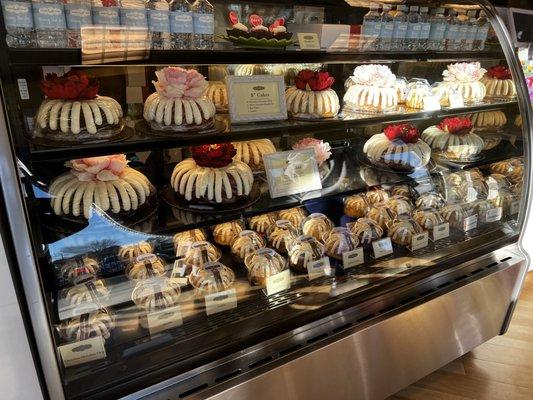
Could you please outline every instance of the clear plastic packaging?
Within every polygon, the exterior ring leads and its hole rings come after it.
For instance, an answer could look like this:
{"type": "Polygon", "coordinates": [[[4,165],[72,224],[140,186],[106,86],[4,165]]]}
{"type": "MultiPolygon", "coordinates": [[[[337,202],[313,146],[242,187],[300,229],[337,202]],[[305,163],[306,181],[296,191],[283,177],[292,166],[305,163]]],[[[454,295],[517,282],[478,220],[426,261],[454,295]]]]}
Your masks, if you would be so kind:
{"type": "Polygon", "coordinates": [[[153,254],[147,253],[149,254],[143,254],[132,259],[125,269],[125,273],[129,279],[136,280],[142,280],[165,275],[166,271],[166,264],[163,259],[153,254]]]}
{"type": "Polygon", "coordinates": [[[324,247],[315,237],[308,235],[301,235],[291,241],[288,249],[289,265],[296,270],[302,272],[307,272],[307,266],[309,262],[317,261],[323,257],[325,253],[324,247]]]}
{"type": "Polygon", "coordinates": [[[409,185],[405,184],[401,184],[399,185],[395,185],[389,190],[392,196],[397,196],[404,197],[408,199],[412,197],[412,193],[413,191],[409,185]]]}
{"type": "Polygon", "coordinates": [[[390,208],[387,204],[387,202],[382,203],[377,203],[372,206],[367,214],[367,217],[376,222],[384,232],[388,229],[388,227],[397,216],[397,213],[390,208]]]}
{"type": "Polygon", "coordinates": [[[483,133],[485,134],[480,134],[484,142],[484,146],[483,150],[486,151],[491,150],[498,146],[501,142],[503,138],[503,136],[498,134],[493,133],[489,134],[490,133],[483,133]]]}
{"type": "Polygon", "coordinates": [[[176,257],[183,257],[195,242],[204,241],[207,239],[207,235],[205,233],[202,229],[193,229],[185,231],[176,233],[173,237],[174,246],[176,253],[176,257]]]}
{"type": "Polygon", "coordinates": [[[360,244],[357,238],[348,228],[342,227],[337,227],[332,229],[329,233],[324,234],[322,241],[324,244],[325,252],[328,256],[338,260],[343,260],[343,253],[354,250],[360,244]]]}
{"type": "Polygon", "coordinates": [[[446,203],[443,197],[439,193],[435,192],[427,192],[422,194],[416,199],[415,204],[416,209],[439,209],[443,207],[446,203]]]}
{"type": "Polygon", "coordinates": [[[321,240],[324,234],[330,231],[334,226],[333,222],[325,215],[321,213],[314,213],[307,216],[302,223],[302,234],[307,235],[313,236],[316,240],[321,240]]]}
{"type": "Polygon", "coordinates": [[[497,173],[506,176],[509,181],[513,184],[515,184],[523,180],[524,168],[523,161],[518,158],[513,158],[499,162],[490,165],[490,171],[493,173],[497,173]]]}
{"type": "Polygon", "coordinates": [[[379,239],[383,236],[384,232],[377,222],[369,218],[359,218],[355,223],[346,224],[351,233],[357,238],[359,242],[362,246],[366,247],[370,246],[372,242],[379,239]]]}
{"type": "Polygon", "coordinates": [[[297,230],[299,230],[301,226],[303,221],[307,216],[307,214],[302,207],[296,207],[284,210],[280,210],[278,213],[279,219],[288,220],[293,226],[297,230]]]}
{"type": "Polygon", "coordinates": [[[394,214],[399,216],[402,215],[408,215],[412,212],[413,208],[412,202],[404,197],[398,196],[393,196],[386,201],[385,204],[394,214]]]}
{"type": "Polygon", "coordinates": [[[464,224],[464,220],[471,215],[471,211],[465,205],[459,204],[449,204],[444,207],[439,211],[444,220],[449,223],[451,227],[461,230],[463,230],[464,224]]]}
{"type": "Polygon", "coordinates": [[[495,207],[501,207],[503,212],[503,216],[509,217],[518,214],[520,203],[520,195],[517,195],[509,190],[505,189],[498,190],[497,196],[492,197],[490,200],[495,207]]]}
{"type": "Polygon", "coordinates": [[[79,314],[78,316],[71,318],[63,322],[59,326],[59,331],[61,336],[67,341],[80,341],[99,336],[101,336],[105,339],[109,339],[111,332],[115,327],[115,316],[108,308],[100,308],[93,311],[79,314]]]}
{"type": "Polygon", "coordinates": [[[485,183],[487,187],[488,191],[488,198],[490,199],[497,196],[499,191],[503,189],[508,190],[510,189],[510,183],[504,175],[500,174],[493,173],[485,178],[485,183]]]}
{"type": "Polygon", "coordinates": [[[189,267],[204,267],[206,264],[218,261],[221,257],[221,251],[216,247],[212,244],[206,241],[200,241],[194,243],[185,254],[184,259],[185,264],[189,267]]]}
{"type": "Polygon", "coordinates": [[[153,253],[154,250],[152,245],[145,241],[139,241],[141,242],[121,246],[118,250],[118,257],[124,261],[124,262],[128,262],[133,259],[140,255],[149,253],[153,253]]]}
{"type": "Polygon", "coordinates": [[[109,290],[103,280],[92,277],[89,277],[81,282],[77,282],[74,286],[64,289],[61,293],[60,297],[66,299],[67,302],[72,305],[79,305],[85,303],[91,303],[100,304],[105,299],[109,298],[109,290]]]}
{"type": "Polygon", "coordinates": [[[408,82],[406,78],[404,77],[397,77],[395,81],[394,86],[396,88],[397,92],[398,100],[398,104],[405,104],[407,96],[408,86],[408,82]]]}
{"type": "Polygon", "coordinates": [[[190,283],[200,295],[205,295],[219,292],[227,290],[234,284],[235,278],[234,272],[229,268],[219,262],[206,263],[203,267],[198,268],[194,268],[189,278],[190,283]]]}
{"type": "Polygon", "coordinates": [[[432,89],[428,81],[424,79],[415,78],[409,81],[406,94],[406,99],[405,103],[408,108],[417,109],[424,109],[424,98],[432,95],[432,89]]]}
{"type": "Polygon", "coordinates": [[[248,222],[249,227],[260,234],[266,236],[267,234],[274,225],[276,220],[278,219],[277,214],[273,212],[271,213],[263,214],[251,217],[248,222]]]}
{"type": "Polygon", "coordinates": [[[240,232],[233,242],[231,248],[231,253],[233,258],[236,262],[243,263],[247,255],[261,248],[265,247],[266,243],[265,239],[255,232],[250,230],[245,230],[240,232]]]}
{"type": "Polygon", "coordinates": [[[500,221],[503,215],[503,209],[495,206],[493,202],[489,200],[480,200],[472,203],[471,208],[474,214],[478,215],[478,225],[481,225],[494,222],[500,221]]]}
{"type": "Polygon", "coordinates": [[[100,264],[94,259],[90,257],[83,256],[81,257],[73,258],[61,261],[55,264],[57,269],[58,267],[61,276],[66,283],[73,283],[79,279],[85,279],[89,277],[97,276],[101,268],[100,264]]]}
{"type": "Polygon", "coordinates": [[[445,222],[443,218],[437,210],[429,208],[430,209],[420,209],[413,212],[413,219],[421,228],[425,230],[430,231],[435,227],[444,223],[445,222]]]}
{"type": "Polygon", "coordinates": [[[376,203],[380,203],[388,200],[389,198],[389,194],[386,190],[382,189],[372,189],[374,190],[367,191],[365,194],[367,200],[370,205],[372,205],[376,203]]]}
{"type": "Polygon", "coordinates": [[[460,183],[459,188],[463,202],[472,202],[477,200],[486,199],[488,195],[488,189],[486,183],[481,179],[476,179],[469,181],[465,180],[460,183]]]}
{"type": "Polygon", "coordinates": [[[350,196],[344,198],[344,214],[352,218],[359,218],[364,217],[367,213],[369,209],[369,205],[365,195],[363,194],[358,194],[350,196]]]}
{"type": "Polygon", "coordinates": [[[254,251],[247,255],[244,262],[248,272],[248,278],[251,284],[254,285],[265,286],[268,277],[279,273],[288,268],[288,264],[286,259],[274,250],[269,248],[263,248],[254,251]]]}
{"type": "Polygon", "coordinates": [[[206,90],[205,95],[208,99],[212,101],[216,108],[216,111],[220,113],[228,113],[228,95],[226,86],[225,82],[221,81],[209,81],[208,86],[206,90]]]}
{"type": "Polygon", "coordinates": [[[423,229],[413,220],[407,218],[403,219],[398,219],[391,223],[388,234],[392,242],[398,245],[403,246],[410,246],[412,242],[413,236],[419,233],[422,233],[423,229]]]}
{"type": "Polygon", "coordinates": [[[222,246],[230,246],[237,237],[239,233],[243,231],[245,227],[243,222],[239,220],[234,220],[236,221],[232,221],[219,224],[214,227],[213,232],[214,241],[218,244],[222,246]]]}
{"type": "Polygon", "coordinates": [[[137,307],[149,313],[157,311],[177,305],[181,293],[180,284],[175,280],[167,278],[154,278],[138,282],[132,292],[131,298],[137,307]]]}
{"type": "Polygon", "coordinates": [[[298,231],[291,222],[287,220],[281,219],[276,221],[275,224],[270,231],[268,235],[268,242],[269,246],[273,248],[277,252],[281,254],[287,254],[288,249],[287,248],[289,243],[299,235],[298,231]]]}

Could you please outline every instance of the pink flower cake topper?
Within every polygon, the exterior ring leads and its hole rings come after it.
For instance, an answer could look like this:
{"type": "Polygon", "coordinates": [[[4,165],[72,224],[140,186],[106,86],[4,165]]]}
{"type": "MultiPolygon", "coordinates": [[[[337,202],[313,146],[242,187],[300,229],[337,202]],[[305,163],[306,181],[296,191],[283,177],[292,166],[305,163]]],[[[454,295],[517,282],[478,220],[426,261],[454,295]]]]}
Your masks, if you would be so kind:
{"type": "Polygon", "coordinates": [[[158,71],[156,71],[157,81],[152,81],[157,91],[162,97],[169,98],[191,98],[195,99],[203,96],[208,84],[203,75],[192,69],[188,70],[178,67],[166,67],[158,71]]]}
{"type": "Polygon", "coordinates": [[[393,86],[396,80],[396,76],[392,72],[389,67],[384,65],[374,64],[370,64],[366,65],[362,65],[355,68],[353,74],[353,80],[358,84],[370,86],[383,87],[387,88],[393,86]]]}
{"type": "Polygon", "coordinates": [[[304,138],[299,141],[292,146],[294,150],[310,148],[313,148],[315,152],[315,157],[318,164],[320,165],[332,156],[330,144],[321,140],[317,139],[308,137],[309,138],[304,138]]]}
{"type": "Polygon", "coordinates": [[[481,67],[479,62],[472,62],[470,63],[458,63],[452,64],[447,66],[447,70],[443,71],[443,81],[471,82],[480,80],[487,71],[481,67]]]}
{"type": "Polygon", "coordinates": [[[70,173],[76,176],[79,181],[111,181],[118,180],[127,166],[128,162],[124,154],[117,155],[103,156],[71,160],[64,165],[71,168],[70,173]]]}

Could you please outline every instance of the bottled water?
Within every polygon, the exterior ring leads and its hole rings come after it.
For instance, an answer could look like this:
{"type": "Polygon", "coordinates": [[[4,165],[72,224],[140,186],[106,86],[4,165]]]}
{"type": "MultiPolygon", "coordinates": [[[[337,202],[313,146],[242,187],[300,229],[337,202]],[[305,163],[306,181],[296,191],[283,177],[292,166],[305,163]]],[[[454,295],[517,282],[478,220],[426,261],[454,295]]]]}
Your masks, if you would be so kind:
{"type": "Polygon", "coordinates": [[[474,10],[469,10],[467,16],[468,14],[468,29],[465,43],[464,50],[473,50],[474,41],[475,41],[477,33],[477,26],[476,11],[474,10]]]}
{"type": "Polygon", "coordinates": [[[33,16],[37,43],[38,47],[45,48],[67,48],[66,20],[64,10],[64,3],[60,0],[32,0],[33,16]]]}
{"type": "Polygon", "coordinates": [[[362,30],[364,45],[365,48],[371,50],[377,50],[379,47],[379,40],[381,29],[381,17],[378,11],[379,6],[375,3],[371,3],[369,12],[364,16],[362,30]]]}
{"type": "Polygon", "coordinates": [[[459,35],[456,41],[456,50],[464,50],[466,45],[468,31],[469,25],[468,18],[465,10],[461,10],[458,15],[459,25],[459,35]]]}
{"type": "Polygon", "coordinates": [[[430,16],[430,23],[431,27],[430,30],[428,46],[428,50],[441,51],[445,49],[445,45],[446,33],[448,25],[447,19],[444,15],[444,8],[437,8],[434,15],[430,16]]]}
{"type": "Polygon", "coordinates": [[[193,14],[193,27],[194,31],[193,38],[193,49],[212,49],[214,45],[214,8],[208,0],[196,0],[191,7],[193,14]]]}
{"type": "Polygon", "coordinates": [[[192,44],[192,38],[194,30],[193,27],[193,16],[190,3],[186,0],[172,0],[170,3],[170,21],[171,43],[171,49],[190,49],[192,44]]]}
{"type": "Polygon", "coordinates": [[[478,18],[476,22],[477,29],[476,38],[474,41],[473,50],[484,50],[486,40],[488,35],[490,24],[486,16],[485,11],[481,10],[478,18]]]}
{"type": "Polygon", "coordinates": [[[404,43],[404,49],[412,51],[416,50],[418,47],[418,43],[420,39],[420,32],[421,28],[420,21],[420,15],[418,14],[419,6],[410,6],[409,10],[409,14],[407,16],[408,23],[407,28],[406,39],[404,43]]]}
{"type": "Polygon", "coordinates": [[[383,5],[383,10],[381,14],[381,27],[380,34],[379,49],[387,51],[392,49],[392,44],[394,29],[394,24],[392,11],[390,5],[383,5]]]}
{"type": "Polygon", "coordinates": [[[417,46],[416,50],[427,50],[431,27],[429,20],[428,7],[421,7],[420,10],[419,25],[420,23],[420,35],[417,46]]]}
{"type": "Polygon", "coordinates": [[[170,49],[170,12],[169,5],[166,0],[147,0],[146,5],[148,13],[148,24],[151,37],[151,48],[157,50],[165,50],[170,49]]]}
{"type": "Polygon", "coordinates": [[[121,8],[119,9],[120,23],[122,26],[142,28],[147,28],[148,24],[145,5],[144,0],[122,0],[121,4],[121,8]]]}
{"type": "Polygon", "coordinates": [[[120,26],[120,19],[119,10],[120,4],[119,0],[92,0],[92,7],[93,21],[95,25],[114,26],[120,26]]]}
{"type": "Polygon", "coordinates": [[[405,46],[408,24],[407,14],[404,12],[407,10],[407,6],[399,5],[395,14],[393,18],[394,23],[394,27],[392,47],[393,50],[404,50],[405,46]]]}
{"type": "Polygon", "coordinates": [[[459,50],[459,42],[458,40],[459,36],[459,32],[460,22],[457,17],[457,13],[450,9],[449,16],[448,25],[445,38],[446,44],[446,50],[450,51],[459,50]]]}
{"type": "Polygon", "coordinates": [[[65,13],[67,28],[67,35],[68,47],[75,48],[81,48],[81,26],[90,26],[92,23],[91,5],[85,0],[65,0],[65,13]]]}
{"type": "Polygon", "coordinates": [[[8,1],[2,0],[1,4],[4,18],[4,24],[6,28],[6,41],[8,46],[20,48],[35,47],[34,24],[33,25],[32,6],[30,0],[20,0],[8,1]]]}

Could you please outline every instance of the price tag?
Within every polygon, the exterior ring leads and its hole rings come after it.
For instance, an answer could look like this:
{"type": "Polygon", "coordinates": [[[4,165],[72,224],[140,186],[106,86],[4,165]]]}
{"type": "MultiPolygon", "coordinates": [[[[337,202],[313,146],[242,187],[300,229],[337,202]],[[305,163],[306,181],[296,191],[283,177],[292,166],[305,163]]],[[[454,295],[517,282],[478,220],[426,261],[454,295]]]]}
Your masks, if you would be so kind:
{"type": "Polygon", "coordinates": [[[205,296],[205,303],[206,311],[207,315],[211,315],[217,313],[229,310],[237,307],[237,300],[236,293],[235,289],[230,289],[228,290],[211,294],[205,296]]]}
{"type": "Polygon", "coordinates": [[[179,259],[175,260],[173,268],[171,273],[170,278],[176,281],[181,285],[187,285],[188,283],[188,277],[186,273],[186,265],[184,261],[184,259],[179,259]]]}
{"type": "Polygon", "coordinates": [[[290,270],[288,269],[281,272],[271,276],[267,277],[266,282],[266,291],[268,296],[269,296],[287,289],[290,288],[290,270]]]}
{"type": "Polygon", "coordinates": [[[488,223],[495,222],[501,220],[502,216],[502,207],[497,207],[486,211],[485,220],[488,223]]]}
{"type": "Polygon", "coordinates": [[[466,217],[463,221],[463,231],[467,232],[468,231],[473,229],[477,227],[478,220],[478,216],[476,215],[471,215],[473,216],[466,217]]]}
{"type": "Polygon", "coordinates": [[[331,269],[329,261],[329,257],[326,256],[318,260],[312,261],[307,264],[308,275],[308,279],[311,280],[318,278],[322,276],[327,276],[331,269]]]}
{"type": "Polygon", "coordinates": [[[343,269],[348,269],[364,263],[364,251],[362,247],[360,247],[353,250],[345,252],[342,254],[343,262],[343,269]]]}
{"type": "Polygon", "coordinates": [[[300,47],[300,49],[305,50],[320,50],[321,48],[320,41],[319,37],[317,33],[297,33],[297,36],[300,47]]]}
{"type": "Polygon", "coordinates": [[[426,111],[436,111],[441,109],[440,100],[438,96],[431,95],[429,96],[425,96],[423,99],[423,110],[426,111]]]}
{"type": "Polygon", "coordinates": [[[375,259],[384,257],[393,253],[393,250],[392,243],[389,237],[388,237],[372,242],[372,245],[375,259]]]}
{"type": "Polygon", "coordinates": [[[449,237],[450,233],[449,223],[445,223],[440,225],[434,226],[432,233],[432,237],[434,241],[449,237]]]}
{"type": "Polygon", "coordinates": [[[468,187],[467,190],[466,201],[468,202],[472,202],[476,200],[477,200],[478,193],[477,190],[472,187],[468,187]]]}
{"type": "Polygon", "coordinates": [[[464,102],[463,97],[460,93],[456,93],[454,94],[450,94],[448,98],[449,98],[450,108],[460,108],[464,107],[464,102]]]}
{"type": "Polygon", "coordinates": [[[487,197],[487,199],[494,199],[498,197],[499,193],[500,192],[496,189],[489,189],[487,197]]]}
{"type": "Polygon", "coordinates": [[[106,358],[106,353],[104,344],[104,340],[102,336],[95,337],[80,341],[59,346],[59,350],[63,363],[66,368],[77,365],[101,359],[106,358]]]}
{"type": "Polygon", "coordinates": [[[19,87],[19,93],[21,100],[26,100],[30,99],[29,92],[26,79],[22,78],[18,78],[20,79],[17,79],[18,89],[19,87]]]}
{"type": "Polygon", "coordinates": [[[428,231],[419,234],[413,235],[411,241],[410,250],[413,251],[426,247],[428,244],[428,231]]]}
{"type": "Polygon", "coordinates": [[[509,208],[509,214],[512,215],[518,214],[520,205],[520,201],[512,201],[509,208]]]}
{"type": "Polygon", "coordinates": [[[182,325],[183,323],[180,307],[177,306],[153,312],[147,314],[147,322],[150,333],[152,335],[156,333],[182,325]]]}

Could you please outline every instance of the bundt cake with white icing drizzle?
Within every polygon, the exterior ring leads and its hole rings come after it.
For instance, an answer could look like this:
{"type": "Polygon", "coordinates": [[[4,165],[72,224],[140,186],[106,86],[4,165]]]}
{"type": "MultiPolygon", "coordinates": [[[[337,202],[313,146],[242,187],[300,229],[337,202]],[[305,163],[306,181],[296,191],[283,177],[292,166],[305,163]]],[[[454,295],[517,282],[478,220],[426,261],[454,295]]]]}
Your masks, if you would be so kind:
{"type": "Polygon", "coordinates": [[[486,71],[486,70],[481,67],[479,62],[472,62],[468,63],[457,63],[448,65],[446,70],[442,72],[444,84],[452,90],[455,90],[463,96],[464,103],[478,103],[484,99],[486,92],[486,86],[480,81],[486,71]]]}

